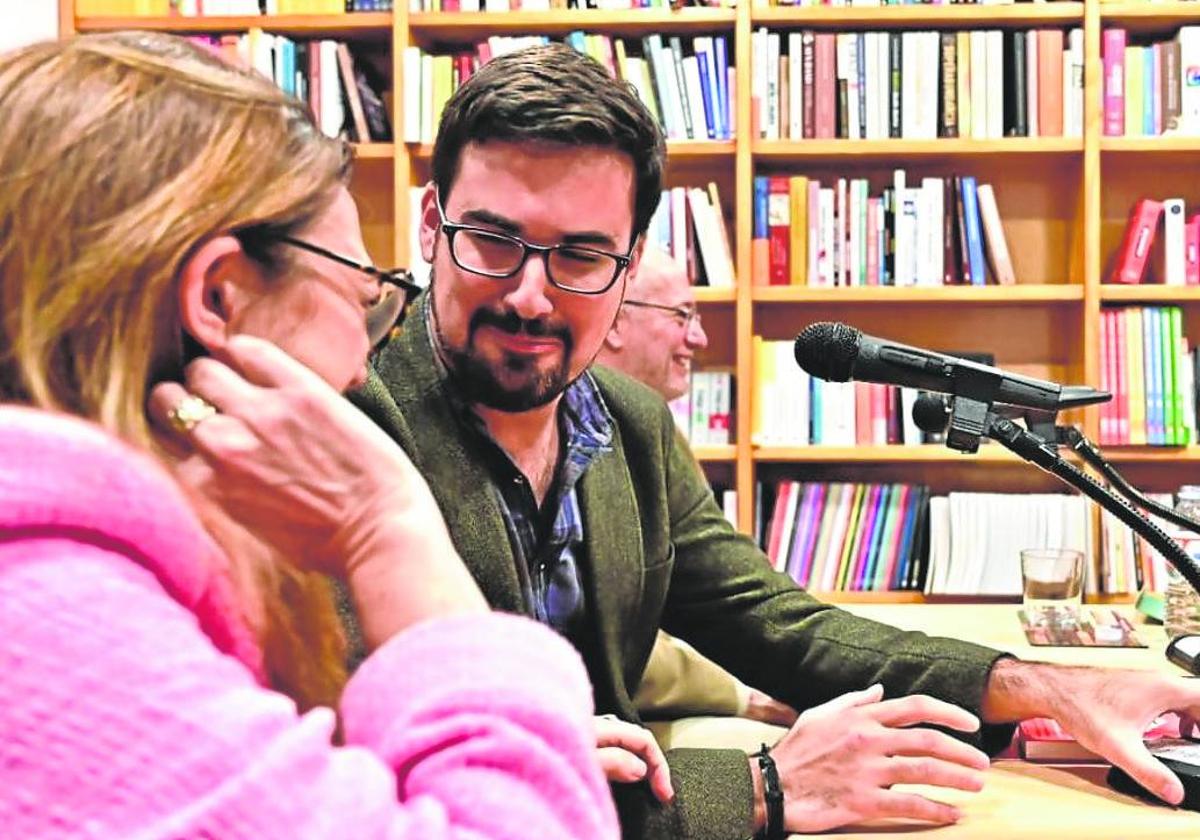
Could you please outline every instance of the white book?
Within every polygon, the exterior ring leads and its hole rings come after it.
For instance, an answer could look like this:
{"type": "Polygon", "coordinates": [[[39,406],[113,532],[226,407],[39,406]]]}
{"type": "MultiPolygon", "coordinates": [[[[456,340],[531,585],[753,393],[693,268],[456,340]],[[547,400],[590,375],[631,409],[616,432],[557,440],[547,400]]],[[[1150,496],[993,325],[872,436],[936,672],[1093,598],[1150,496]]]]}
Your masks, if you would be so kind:
{"type": "Polygon", "coordinates": [[[846,70],[847,88],[847,107],[848,139],[861,139],[865,137],[865,129],[861,119],[862,114],[860,106],[863,93],[861,89],[858,71],[859,53],[862,43],[861,33],[849,33],[846,38],[846,50],[847,66],[846,70]]]}
{"type": "Polygon", "coordinates": [[[767,84],[766,94],[767,99],[764,111],[766,127],[766,139],[773,140],[780,139],[780,74],[781,32],[770,32],[767,37],[766,74],[767,84]]]}
{"type": "Polygon", "coordinates": [[[879,86],[879,53],[877,42],[882,32],[866,32],[863,39],[864,59],[864,74],[865,86],[862,92],[864,102],[866,121],[863,132],[864,138],[873,140],[885,137],[885,133],[881,133],[881,125],[886,133],[886,122],[881,123],[879,101],[886,89],[879,86]]]}
{"type": "Polygon", "coordinates": [[[995,282],[1000,285],[1014,285],[1016,280],[1003,226],[995,198],[993,187],[989,184],[978,184],[976,189],[977,201],[989,263],[995,282]]]}
{"type": "Polygon", "coordinates": [[[817,253],[817,274],[820,280],[819,286],[835,286],[834,273],[835,208],[835,192],[833,188],[821,187],[818,192],[819,226],[819,245],[817,253]]]}
{"type": "Polygon", "coordinates": [[[460,0],[460,11],[465,12],[478,12],[482,11],[480,4],[480,0],[460,0]]]}
{"type": "Polygon", "coordinates": [[[1184,225],[1185,203],[1183,198],[1172,198],[1163,200],[1164,222],[1164,271],[1163,282],[1167,285],[1180,286],[1185,285],[1185,252],[1184,225]]]}
{"type": "Polygon", "coordinates": [[[712,395],[711,380],[707,371],[693,372],[691,384],[691,395],[690,418],[688,437],[690,445],[694,447],[706,444],[710,416],[712,409],[712,395]]]}
{"type": "Polygon", "coordinates": [[[901,34],[901,138],[906,139],[915,139],[919,137],[920,104],[918,100],[918,76],[920,69],[919,53],[921,42],[920,33],[906,31],[901,34]]]}
{"type": "Polygon", "coordinates": [[[344,106],[338,78],[337,43],[331,40],[323,40],[319,42],[320,66],[320,111],[319,120],[321,131],[329,137],[336,137],[340,134],[344,119],[344,106]]]}
{"type": "Polygon", "coordinates": [[[861,215],[859,206],[858,179],[850,179],[848,186],[847,202],[848,222],[848,242],[846,259],[848,272],[847,285],[854,286],[863,285],[860,275],[860,265],[859,252],[860,246],[863,242],[863,232],[860,226],[861,215]]]}
{"type": "Polygon", "coordinates": [[[937,139],[939,116],[938,108],[940,79],[940,33],[935,31],[921,33],[922,52],[921,57],[921,69],[918,83],[920,110],[920,135],[922,139],[937,139]]]}
{"type": "Polygon", "coordinates": [[[988,44],[987,31],[976,30],[969,32],[971,60],[970,96],[971,100],[971,124],[968,136],[975,139],[986,139],[988,135],[988,92],[991,79],[988,58],[988,44]]]}
{"type": "Polygon", "coordinates": [[[688,236],[687,216],[688,212],[688,204],[687,189],[683,187],[675,187],[670,190],[672,235],[671,234],[672,254],[677,264],[682,268],[686,268],[687,260],[688,236]]]}
{"type": "Polygon", "coordinates": [[[1077,27],[1069,31],[1068,39],[1070,62],[1069,86],[1064,82],[1064,102],[1069,103],[1068,110],[1070,121],[1067,127],[1067,136],[1080,138],[1083,134],[1084,108],[1085,46],[1083,29],[1077,27]]]}
{"type": "Polygon", "coordinates": [[[732,418],[731,389],[731,374],[726,371],[709,371],[711,394],[711,409],[716,422],[710,421],[705,441],[710,445],[723,445],[730,444],[729,431],[732,418]]]}
{"type": "Polygon", "coordinates": [[[902,444],[907,445],[921,445],[922,441],[921,431],[913,419],[913,409],[919,392],[916,388],[901,387],[900,393],[902,444]]]}
{"type": "Polygon", "coordinates": [[[878,109],[877,121],[879,128],[879,139],[885,139],[889,138],[890,114],[890,93],[891,89],[890,72],[890,37],[888,32],[876,32],[877,65],[878,69],[875,79],[875,84],[879,92],[877,105],[878,109]]]}
{"type": "Polygon", "coordinates": [[[730,257],[723,252],[723,236],[719,228],[716,212],[709,201],[706,191],[700,188],[690,188],[687,193],[700,254],[710,286],[720,288],[733,288],[734,280],[730,257]]]}
{"type": "Polygon", "coordinates": [[[752,33],[751,38],[752,43],[751,60],[751,93],[752,101],[758,104],[758,120],[757,131],[758,137],[764,139],[768,137],[768,122],[767,116],[768,98],[768,45],[767,40],[770,32],[765,28],[759,28],[752,33]]]}
{"type": "Polygon", "coordinates": [[[726,519],[734,529],[738,528],[738,513],[737,494],[736,490],[730,489],[722,491],[722,510],[726,519]]]}
{"type": "Polygon", "coordinates": [[[923,272],[924,285],[937,286],[942,285],[943,278],[944,246],[943,242],[944,220],[944,182],[942,178],[923,178],[922,183],[927,216],[925,227],[925,260],[923,272]]]}
{"type": "Polygon", "coordinates": [[[715,138],[715,126],[709,126],[704,105],[705,97],[699,71],[698,59],[695,55],[683,57],[682,66],[693,129],[693,139],[706,140],[715,138]]]}
{"type": "Polygon", "coordinates": [[[929,553],[925,584],[925,594],[940,594],[947,591],[951,549],[951,542],[949,500],[947,496],[934,496],[929,499],[929,553]]]}
{"type": "Polygon", "coordinates": [[[1004,73],[1003,32],[999,30],[988,30],[985,37],[986,44],[988,88],[986,93],[987,101],[987,137],[992,140],[1004,137],[1004,73]]]}
{"type": "Polygon", "coordinates": [[[895,259],[896,286],[916,286],[917,278],[918,210],[920,190],[912,188],[906,188],[897,192],[895,259]]]}
{"type": "Polygon", "coordinates": [[[1180,53],[1183,76],[1181,83],[1181,100],[1180,133],[1186,135],[1200,135],[1200,74],[1196,73],[1195,68],[1200,67],[1200,26],[1182,26],[1179,31],[1180,53]]]}

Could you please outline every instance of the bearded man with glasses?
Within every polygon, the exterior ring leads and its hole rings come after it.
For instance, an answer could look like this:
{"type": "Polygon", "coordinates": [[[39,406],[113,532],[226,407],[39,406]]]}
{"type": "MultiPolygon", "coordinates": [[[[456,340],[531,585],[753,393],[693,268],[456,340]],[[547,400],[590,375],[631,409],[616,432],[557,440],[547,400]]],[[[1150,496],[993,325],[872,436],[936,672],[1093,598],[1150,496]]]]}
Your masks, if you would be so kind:
{"type": "Polygon", "coordinates": [[[438,500],[457,549],[493,608],[535,616],[572,642],[588,667],[598,713],[598,758],[613,786],[625,838],[741,840],[761,830],[768,840],[887,816],[953,823],[959,810],[925,795],[892,788],[910,782],[977,791],[989,761],[983,751],[924,724],[950,730],[992,751],[1006,746],[1019,717],[1048,716],[1174,802],[1182,798],[1182,786],[1140,744],[1143,723],[1185,695],[1146,675],[1018,662],[995,650],[887,627],[822,603],[770,568],[761,549],[727,523],[663,401],[623,375],[592,364],[626,297],[626,277],[638,267],[638,244],[661,197],[664,144],[659,127],[631,87],[585,56],[559,44],[520,50],[487,62],[454,93],[443,112],[418,221],[422,254],[433,266],[430,292],[418,298],[401,334],[382,348],[358,403],[407,450],[438,500]],[[805,713],[774,748],[753,759],[737,749],[672,750],[666,760],[644,728],[632,701],[659,626],[689,642],[736,675],[805,713]]]}

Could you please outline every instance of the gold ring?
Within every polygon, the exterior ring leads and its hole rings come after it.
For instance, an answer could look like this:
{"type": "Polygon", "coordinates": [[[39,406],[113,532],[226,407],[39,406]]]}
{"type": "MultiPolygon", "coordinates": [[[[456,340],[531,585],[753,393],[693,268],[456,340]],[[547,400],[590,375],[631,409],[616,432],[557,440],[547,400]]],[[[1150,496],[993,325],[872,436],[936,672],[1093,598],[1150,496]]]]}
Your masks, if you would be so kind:
{"type": "Polygon", "coordinates": [[[167,418],[173,428],[183,433],[187,433],[191,431],[202,421],[217,413],[216,408],[199,396],[189,395],[181,399],[178,404],[168,411],[167,418]]]}

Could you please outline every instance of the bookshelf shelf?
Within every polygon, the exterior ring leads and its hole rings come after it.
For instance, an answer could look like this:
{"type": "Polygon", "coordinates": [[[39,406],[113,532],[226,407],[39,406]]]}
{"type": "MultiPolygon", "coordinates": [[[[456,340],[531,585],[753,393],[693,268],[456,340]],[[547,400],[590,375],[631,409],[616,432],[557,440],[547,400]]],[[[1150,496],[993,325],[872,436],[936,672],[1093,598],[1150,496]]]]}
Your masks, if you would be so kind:
{"type": "Polygon", "coordinates": [[[575,10],[534,12],[526,11],[512,11],[501,14],[485,12],[417,12],[409,15],[409,32],[415,40],[448,39],[458,41],[474,40],[492,35],[513,34],[564,34],[573,30],[600,31],[615,35],[642,35],[657,32],[686,33],[732,30],[735,20],[735,9],[688,7],[677,10],[575,10]]]}
{"type": "Polygon", "coordinates": [[[1084,300],[1084,288],[1077,284],[1060,284],[1050,285],[1020,284],[1016,286],[963,286],[919,288],[913,287],[849,287],[815,288],[799,286],[759,286],[752,289],[752,300],[756,303],[879,303],[894,304],[911,303],[924,304],[944,302],[948,304],[955,303],[992,304],[1010,306],[1014,304],[1079,303],[1084,300]]]}
{"type": "Polygon", "coordinates": [[[1100,299],[1104,302],[1137,302],[1171,304],[1190,302],[1200,302],[1200,287],[1196,286],[1187,287],[1147,284],[1131,285],[1103,284],[1100,288],[1100,299]]]}
{"type": "Polygon", "coordinates": [[[1100,150],[1105,153],[1165,154],[1200,153],[1200,137],[1162,136],[1152,137],[1102,137],[1100,141],[1100,150]]]}
{"type": "Polygon", "coordinates": [[[736,460],[736,447],[732,444],[728,445],[716,445],[696,446],[693,451],[699,461],[708,463],[717,462],[732,462],[736,460]]]}
{"type": "Polygon", "coordinates": [[[1099,3],[1101,21],[1104,26],[1119,26],[1136,31],[1161,31],[1188,24],[1200,22],[1200,5],[1194,2],[1130,2],[1108,3],[1099,3]]]}
{"type": "Polygon", "coordinates": [[[395,146],[391,143],[381,143],[364,143],[354,144],[353,149],[355,160],[393,160],[395,156],[395,146]]]}
{"type": "Polygon", "coordinates": [[[1084,17],[1084,4],[1080,2],[1058,2],[1049,4],[1032,3],[992,6],[960,5],[911,5],[872,7],[853,7],[831,6],[799,7],[778,6],[751,9],[752,25],[803,25],[807,27],[859,26],[872,29],[941,26],[952,28],[976,27],[982,24],[1012,26],[1044,26],[1054,24],[1081,24],[1084,17]]]}
{"type": "Polygon", "coordinates": [[[1082,138],[1004,138],[992,140],[957,139],[915,140],[806,140],[754,141],[751,153],[759,160],[785,159],[789,160],[879,157],[960,157],[1010,155],[1081,155],[1084,147],[1082,138]]]}
{"type": "Polygon", "coordinates": [[[1105,457],[1114,462],[1127,463],[1172,464],[1182,463],[1191,464],[1200,463],[1200,446],[1172,447],[1129,447],[1107,446],[1103,449],[1105,457]]]}
{"type": "Polygon", "coordinates": [[[382,39],[390,38],[393,26],[393,14],[388,12],[364,12],[333,15],[218,16],[190,17],[153,17],[141,16],[76,18],[74,24],[76,31],[87,32],[138,29],[171,32],[182,34],[202,34],[242,32],[255,27],[290,36],[354,39],[366,37],[382,39]]]}
{"type": "Polygon", "coordinates": [[[754,447],[752,453],[755,461],[761,463],[873,463],[904,464],[908,463],[937,464],[945,463],[960,466],[965,463],[1022,463],[1018,457],[997,445],[982,446],[977,453],[970,455],[957,452],[940,445],[902,446],[866,446],[846,447],[824,446],[772,447],[754,447]]]}
{"type": "Polygon", "coordinates": [[[926,603],[927,599],[921,592],[911,591],[836,591],[820,592],[809,590],[811,594],[823,601],[836,604],[919,604],[926,603]]]}
{"type": "Polygon", "coordinates": [[[730,288],[696,287],[694,290],[695,297],[697,302],[703,304],[732,304],[736,302],[736,289],[730,288]]]}

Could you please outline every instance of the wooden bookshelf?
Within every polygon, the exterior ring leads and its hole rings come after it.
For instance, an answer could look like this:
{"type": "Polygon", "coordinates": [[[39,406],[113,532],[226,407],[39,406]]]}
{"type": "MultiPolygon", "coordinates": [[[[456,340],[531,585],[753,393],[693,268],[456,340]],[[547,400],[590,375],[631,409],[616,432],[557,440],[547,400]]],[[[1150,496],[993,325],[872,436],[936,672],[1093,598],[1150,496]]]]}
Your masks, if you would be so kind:
{"type": "MultiPolygon", "coordinates": [[[[670,141],[667,180],[672,185],[719,181],[740,281],[735,289],[697,289],[710,342],[699,363],[736,372],[734,441],[728,446],[698,448],[697,455],[708,470],[738,491],[740,526],[753,527],[755,483],[782,476],[839,480],[922,481],[940,489],[1048,490],[1062,486],[994,444],[969,457],[941,447],[754,447],[750,438],[753,335],[788,339],[813,320],[845,320],[871,333],[916,345],[993,351],[999,366],[1058,381],[1099,384],[1100,307],[1117,303],[1181,304],[1194,341],[1200,339],[1200,288],[1114,287],[1101,283],[1132,203],[1143,193],[1154,195],[1180,190],[1180,168],[1200,166],[1200,138],[1164,137],[1111,138],[1102,136],[1100,39],[1103,26],[1121,26],[1138,33],[1166,33],[1183,24],[1200,23],[1200,2],[1069,2],[968,5],[761,7],[743,1],[734,9],[448,13],[408,12],[307,16],[193,18],[75,18],[73,0],[59,0],[63,32],[145,28],[188,34],[238,32],[254,27],[299,38],[325,37],[369,42],[391,52],[392,80],[402,79],[401,54],[406,46],[465,45],[490,35],[539,34],[559,36],[574,30],[619,36],[724,34],[730,37],[731,62],[737,69],[734,141],[670,141]],[[752,29],[880,30],[1072,28],[1083,27],[1085,40],[1084,127],[1083,137],[997,139],[764,141],[751,137],[750,69],[752,29]],[[900,166],[920,176],[964,172],[994,183],[1020,282],[1012,287],[856,288],[760,287],[750,283],[754,174],[804,174],[827,179],[849,171],[878,175],[900,166]]],[[[360,173],[353,182],[370,248],[379,261],[405,265],[409,258],[407,189],[429,178],[429,145],[371,143],[356,147],[360,173]]],[[[1120,447],[1107,454],[1158,489],[1188,482],[1200,462],[1200,445],[1181,448],[1120,447]]],[[[921,602],[914,593],[829,593],[833,600],[921,602]]],[[[1092,408],[1073,418],[1093,440],[1098,438],[1099,412],[1092,408]]],[[[1190,201],[1200,200],[1189,178],[1182,188],[1190,201]]],[[[400,102],[390,103],[399,134],[400,102]]]]}

